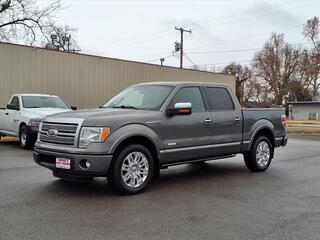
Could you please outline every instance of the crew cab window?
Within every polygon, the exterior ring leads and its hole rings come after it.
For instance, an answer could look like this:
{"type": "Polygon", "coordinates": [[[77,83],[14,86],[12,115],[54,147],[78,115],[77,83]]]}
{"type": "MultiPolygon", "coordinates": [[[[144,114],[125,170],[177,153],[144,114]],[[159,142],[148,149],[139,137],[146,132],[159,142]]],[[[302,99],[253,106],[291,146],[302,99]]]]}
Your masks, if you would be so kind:
{"type": "Polygon", "coordinates": [[[15,96],[11,99],[10,104],[15,105],[18,109],[19,107],[19,98],[16,96],[15,96]]]}
{"type": "Polygon", "coordinates": [[[173,107],[176,103],[188,103],[188,102],[192,104],[192,112],[201,112],[205,111],[205,106],[203,100],[202,95],[200,91],[199,87],[184,87],[177,92],[173,98],[170,105],[173,107]]]}
{"type": "Polygon", "coordinates": [[[210,111],[211,110],[233,110],[234,108],[233,100],[232,99],[227,89],[219,87],[206,87],[205,90],[208,101],[210,111]]]}

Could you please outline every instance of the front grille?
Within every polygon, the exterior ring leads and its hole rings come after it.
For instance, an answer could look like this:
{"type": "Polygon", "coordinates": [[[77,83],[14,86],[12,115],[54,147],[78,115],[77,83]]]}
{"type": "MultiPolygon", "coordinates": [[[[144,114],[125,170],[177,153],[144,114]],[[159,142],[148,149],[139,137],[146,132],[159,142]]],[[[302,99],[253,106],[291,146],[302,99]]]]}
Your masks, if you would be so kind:
{"type": "Polygon", "coordinates": [[[73,145],[75,144],[78,125],[77,123],[61,123],[47,122],[43,122],[42,125],[40,132],[40,141],[49,143],[58,144],[69,145],[73,145]],[[52,135],[48,134],[49,129],[50,130],[56,130],[55,133],[57,134],[52,135]]]}

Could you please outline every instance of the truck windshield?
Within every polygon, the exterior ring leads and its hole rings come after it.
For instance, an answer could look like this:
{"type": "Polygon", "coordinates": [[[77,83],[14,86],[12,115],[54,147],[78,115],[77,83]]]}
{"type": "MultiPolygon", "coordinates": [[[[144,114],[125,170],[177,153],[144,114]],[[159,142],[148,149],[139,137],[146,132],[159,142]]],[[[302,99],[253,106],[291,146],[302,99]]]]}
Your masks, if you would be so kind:
{"type": "Polygon", "coordinates": [[[135,109],[152,110],[156,111],[160,109],[166,99],[172,91],[173,87],[169,86],[157,85],[138,85],[134,86],[131,86],[112,98],[105,104],[101,107],[110,108],[124,108],[135,109]]]}
{"type": "Polygon", "coordinates": [[[69,109],[68,105],[58,97],[38,96],[22,96],[22,103],[24,108],[56,108],[69,109]]]}

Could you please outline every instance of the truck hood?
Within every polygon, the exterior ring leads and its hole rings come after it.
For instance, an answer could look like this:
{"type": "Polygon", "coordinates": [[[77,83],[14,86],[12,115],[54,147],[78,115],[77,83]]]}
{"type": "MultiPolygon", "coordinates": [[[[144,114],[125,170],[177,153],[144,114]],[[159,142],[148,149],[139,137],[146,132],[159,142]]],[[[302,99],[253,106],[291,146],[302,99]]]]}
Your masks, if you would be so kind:
{"type": "Polygon", "coordinates": [[[67,118],[75,118],[84,119],[84,125],[89,126],[103,125],[105,123],[110,121],[111,120],[130,119],[132,120],[140,118],[141,118],[142,115],[152,112],[150,111],[145,110],[123,109],[101,108],[97,108],[99,109],[86,109],[69,112],[59,113],[52,116],[50,116],[50,119],[56,117],[60,119],[62,118],[66,118],[66,122],[68,121],[67,118]]]}
{"type": "Polygon", "coordinates": [[[28,108],[23,110],[25,111],[23,112],[30,113],[40,118],[43,118],[50,115],[63,112],[71,111],[70,109],[54,108],[28,108]]]}

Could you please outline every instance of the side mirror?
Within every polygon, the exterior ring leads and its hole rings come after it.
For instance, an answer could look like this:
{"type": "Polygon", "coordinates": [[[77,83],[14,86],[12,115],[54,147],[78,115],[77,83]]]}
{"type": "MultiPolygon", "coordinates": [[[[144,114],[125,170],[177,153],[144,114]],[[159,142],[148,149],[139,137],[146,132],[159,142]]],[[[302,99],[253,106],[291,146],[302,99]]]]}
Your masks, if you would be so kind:
{"type": "Polygon", "coordinates": [[[192,112],[192,104],[190,103],[176,103],[174,106],[174,108],[168,108],[166,112],[168,116],[179,115],[190,115],[192,112]]]}
{"type": "Polygon", "coordinates": [[[19,107],[18,107],[14,104],[7,104],[7,109],[14,110],[20,110],[19,107]]]}
{"type": "Polygon", "coordinates": [[[73,110],[77,110],[77,107],[75,106],[71,106],[72,111],[73,110]]]}

